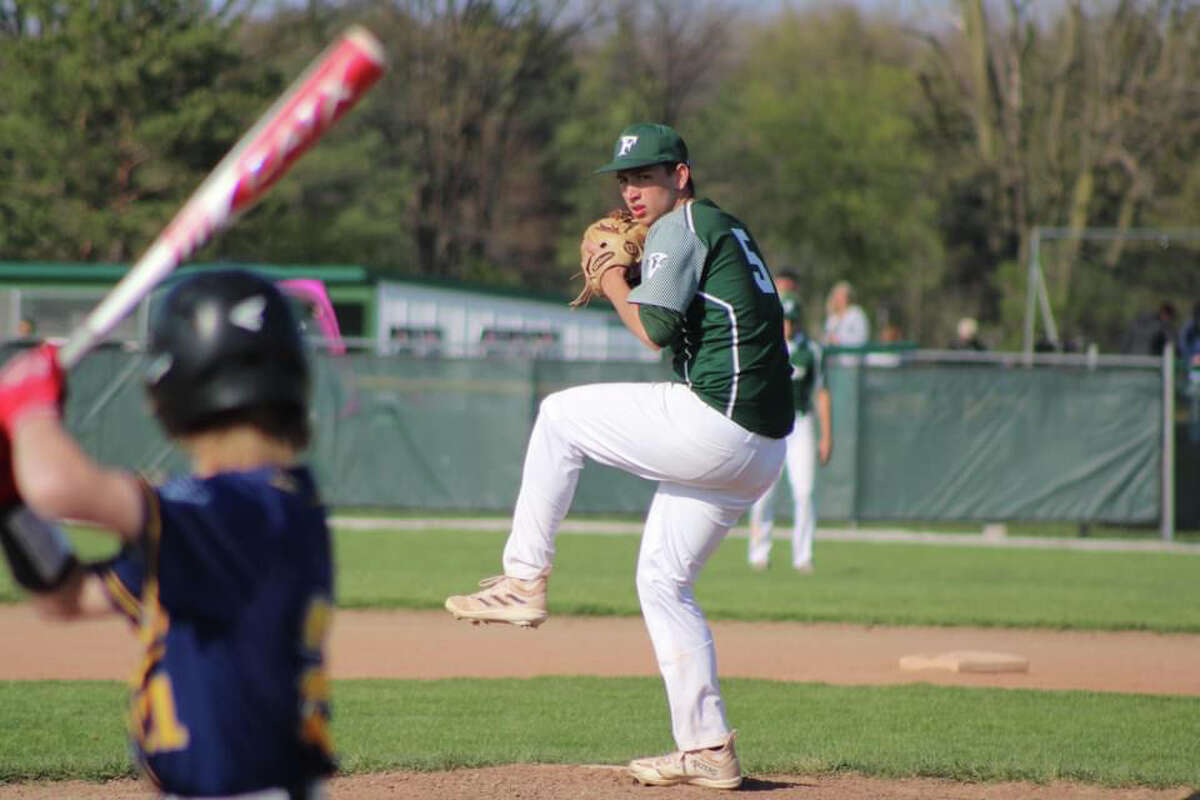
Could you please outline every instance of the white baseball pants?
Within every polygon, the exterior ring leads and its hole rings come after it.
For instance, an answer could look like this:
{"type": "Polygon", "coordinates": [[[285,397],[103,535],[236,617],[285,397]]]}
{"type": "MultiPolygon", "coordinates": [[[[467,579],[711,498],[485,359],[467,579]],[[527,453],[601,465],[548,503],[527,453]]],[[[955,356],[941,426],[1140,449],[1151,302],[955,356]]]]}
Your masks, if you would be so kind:
{"type": "Polygon", "coordinates": [[[692,590],[699,572],[729,530],[777,476],[784,456],[784,441],[751,433],[704,403],[685,385],[676,383],[587,384],[552,394],[543,401],[529,441],[511,532],[502,557],[505,575],[530,580],[553,564],[555,533],[569,509],[585,457],[659,483],[646,518],[637,567],[636,584],[645,622],[665,684],[676,745],[683,751],[719,746],[730,733],[717,679],[716,655],[712,635],[692,590]]]}
{"type": "MultiPolygon", "coordinates": [[[[816,441],[813,414],[797,415],[793,431],[786,439],[786,469],[793,500],[792,567],[811,565],[816,518],[813,493],[816,464],[816,441]]],[[[752,506],[750,518],[751,532],[748,549],[748,560],[751,565],[764,566],[768,563],[775,517],[775,499],[782,476],[752,506]]]]}

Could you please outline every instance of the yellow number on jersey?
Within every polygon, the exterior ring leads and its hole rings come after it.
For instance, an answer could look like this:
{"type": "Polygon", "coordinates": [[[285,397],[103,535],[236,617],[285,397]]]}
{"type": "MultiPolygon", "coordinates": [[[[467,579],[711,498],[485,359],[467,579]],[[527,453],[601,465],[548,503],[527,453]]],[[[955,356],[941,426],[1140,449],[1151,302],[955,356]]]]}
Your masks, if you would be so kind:
{"type": "Polygon", "coordinates": [[[323,645],[331,624],[332,612],[331,604],[327,598],[320,596],[316,596],[310,601],[303,624],[303,646],[306,652],[313,654],[318,654],[323,645]]]}
{"type": "Polygon", "coordinates": [[[333,747],[329,727],[328,713],[330,697],[329,681],[323,663],[322,648],[328,633],[332,617],[332,608],[328,599],[317,595],[310,603],[302,625],[303,644],[306,654],[317,662],[305,670],[300,677],[299,687],[301,724],[300,739],[328,753],[332,753],[333,747]]]}
{"type": "Polygon", "coordinates": [[[155,674],[134,699],[132,711],[137,734],[143,749],[148,754],[186,748],[189,740],[189,731],[178,719],[173,691],[169,676],[163,673],[155,674]]]}

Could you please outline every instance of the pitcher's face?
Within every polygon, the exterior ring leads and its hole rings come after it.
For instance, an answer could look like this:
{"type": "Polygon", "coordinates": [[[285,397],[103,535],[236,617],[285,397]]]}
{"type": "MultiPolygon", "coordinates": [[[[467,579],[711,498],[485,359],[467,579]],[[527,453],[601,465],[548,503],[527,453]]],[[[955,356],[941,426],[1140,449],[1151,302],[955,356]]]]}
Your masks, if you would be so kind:
{"type": "Polygon", "coordinates": [[[617,179],[623,201],[633,217],[648,227],[678,206],[685,198],[683,192],[690,174],[688,166],[684,164],[659,164],[623,170],[617,172],[617,179]]]}

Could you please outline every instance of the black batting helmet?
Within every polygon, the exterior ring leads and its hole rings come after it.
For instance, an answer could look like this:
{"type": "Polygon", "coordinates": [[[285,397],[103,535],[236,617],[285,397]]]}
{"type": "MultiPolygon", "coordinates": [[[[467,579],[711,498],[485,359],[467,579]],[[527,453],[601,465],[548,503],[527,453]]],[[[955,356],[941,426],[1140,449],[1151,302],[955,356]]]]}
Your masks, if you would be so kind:
{"type": "Polygon", "coordinates": [[[240,412],[267,408],[304,432],[300,439],[306,440],[310,373],[299,325],[287,300],[271,281],[243,269],[202,271],[176,284],[160,303],[151,321],[146,387],[160,422],[172,437],[203,431],[240,412]]]}

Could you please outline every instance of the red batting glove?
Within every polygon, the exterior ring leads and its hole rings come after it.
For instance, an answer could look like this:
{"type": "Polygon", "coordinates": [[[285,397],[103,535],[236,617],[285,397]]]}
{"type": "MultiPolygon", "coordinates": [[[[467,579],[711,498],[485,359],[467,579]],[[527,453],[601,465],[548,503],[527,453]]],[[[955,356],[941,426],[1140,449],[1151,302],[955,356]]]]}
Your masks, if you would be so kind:
{"type": "Polygon", "coordinates": [[[57,358],[57,346],[46,343],[22,353],[9,360],[0,371],[0,425],[11,440],[16,425],[20,418],[33,411],[48,411],[59,416],[63,396],[64,376],[57,358]]]}

